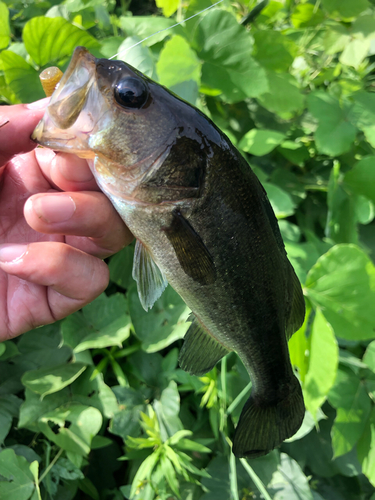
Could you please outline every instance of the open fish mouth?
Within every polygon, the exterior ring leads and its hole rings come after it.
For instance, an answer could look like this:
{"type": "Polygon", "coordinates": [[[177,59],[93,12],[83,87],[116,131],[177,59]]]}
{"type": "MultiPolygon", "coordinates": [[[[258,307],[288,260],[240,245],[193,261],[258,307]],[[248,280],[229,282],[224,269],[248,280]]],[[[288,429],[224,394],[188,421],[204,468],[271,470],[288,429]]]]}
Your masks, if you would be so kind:
{"type": "Polygon", "coordinates": [[[88,145],[90,135],[96,131],[105,128],[106,124],[108,107],[97,86],[96,71],[96,59],[84,47],[77,47],[69,65],[52,97],[44,115],[31,136],[33,140],[50,148],[76,154],[88,158],[94,156],[88,145]]]}

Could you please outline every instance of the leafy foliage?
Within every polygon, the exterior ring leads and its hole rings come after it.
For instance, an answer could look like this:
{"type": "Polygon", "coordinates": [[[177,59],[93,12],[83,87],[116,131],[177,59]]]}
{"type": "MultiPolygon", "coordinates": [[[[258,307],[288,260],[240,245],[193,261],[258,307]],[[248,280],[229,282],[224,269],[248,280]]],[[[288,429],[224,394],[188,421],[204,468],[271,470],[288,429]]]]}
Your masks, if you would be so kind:
{"type": "Polygon", "coordinates": [[[237,460],[230,452],[230,439],[251,387],[246,370],[233,352],[203,378],[192,377],[178,368],[177,359],[189,312],[179,296],[169,287],[148,314],[142,310],[131,274],[133,247],[129,247],[110,259],[111,286],[95,302],[64,320],[0,345],[0,498],[5,499],[101,499],[168,500],[178,498],[190,500],[244,500],[260,498],[279,500],[366,500],[375,498],[375,269],[372,260],[375,249],[375,111],[374,70],[375,10],[373,0],[328,0],[301,2],[286,0],[224,2],[181,25],[165,29],[211,5],[211,0],[164,0],[135,2],[107,0],[28,1],[0,0],[0,99],[4,104],[28,102],[43,96],[38,80],[39,71],[53,64],[65,68],[75,45],[86,45],[96,56],[109,57],[116,54],[204,111],[236,144],[263,183],[277,216],[288,254],[303,285],[307,306],[306,322],[290,341],[290,355],[301,381],[308,411],[300,431],[279,449],[257,460],[237,460]],[[138,41],[160,31],[135,47],[138,41]]]}

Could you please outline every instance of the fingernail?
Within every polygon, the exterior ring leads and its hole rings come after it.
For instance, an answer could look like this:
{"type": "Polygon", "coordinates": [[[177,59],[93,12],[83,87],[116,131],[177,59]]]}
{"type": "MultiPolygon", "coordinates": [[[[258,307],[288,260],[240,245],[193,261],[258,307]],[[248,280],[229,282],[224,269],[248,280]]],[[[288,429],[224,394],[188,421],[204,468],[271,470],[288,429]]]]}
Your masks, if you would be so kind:
{"type": "Polygon", "coordinates": [[[33,199],[32,200],[32,207],[38,217],[49,223],[59,223],[68,221],[73,215],[76,209],[75,201],[68,195],[60,194],[62,195],[47,195],[39,196],[33,199]]]}
{"type": "Polygon", "coordinates": [[[16,261],[22,258],[22,256],[26,253],[27,249],[27,245],[19,244],[2,244],[4,245],[0,245],[0,262],[11,262],[16,261]]]}
{"type": "Polygon", "coordinates": [[[47,107],[50,99],[48,96],[48,98],[44,98],[34,102],[26,104],[26,107],[29,109],[35,110],[36,109],[41,109],[47,107]]]}

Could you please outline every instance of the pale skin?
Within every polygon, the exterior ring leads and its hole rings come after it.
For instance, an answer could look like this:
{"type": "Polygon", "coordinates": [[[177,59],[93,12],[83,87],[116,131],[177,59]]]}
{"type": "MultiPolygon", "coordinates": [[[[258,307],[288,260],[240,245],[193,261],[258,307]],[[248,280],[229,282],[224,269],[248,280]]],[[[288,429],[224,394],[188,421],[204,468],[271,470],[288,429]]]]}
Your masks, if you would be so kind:
{"type": "Polygon", "coordinates": [[[78,310],[96,298],[108,285],[110,271],[102,259],[112,255],[131,242],[133,237],[107,199],[99,190],[85,160],[72,155],[58,153],[42,148],[35,149],[36,144],[30,140],[31,133],[42,116],[48,99],[30,105],[0,106],[0,341],[8,340],[41,325],[50,324],[78,310]]]}

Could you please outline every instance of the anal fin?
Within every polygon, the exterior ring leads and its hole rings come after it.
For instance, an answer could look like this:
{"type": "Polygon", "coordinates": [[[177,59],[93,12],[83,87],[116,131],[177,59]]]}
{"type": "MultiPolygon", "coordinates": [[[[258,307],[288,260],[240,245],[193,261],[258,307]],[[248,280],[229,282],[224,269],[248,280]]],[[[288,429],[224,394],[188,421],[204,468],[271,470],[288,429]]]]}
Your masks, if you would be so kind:
{"type": "Polygon", "coordinates": [[[136,241],[133,264],[133,270],[132,275],[137,284],[139,298],[142,306],[146,311],[153,306],[155,302],[161,295],[168,284],[168,282],[164,274],[157,265],[152,258],[146,247],[138,240],[136,241]]]}
{"type": "Polygon", "coordinates": [[[179,356],[179,363],[181,368],[191,374],[198,375],[203,375],[212,369],[220,359],[230,352],[230,350],[221,344],[202,327],[196,317],[192,320],[191,316],[190,314],[188,321],[193,321],[189,329],[184,338],[184,343],[179,356]]]}

